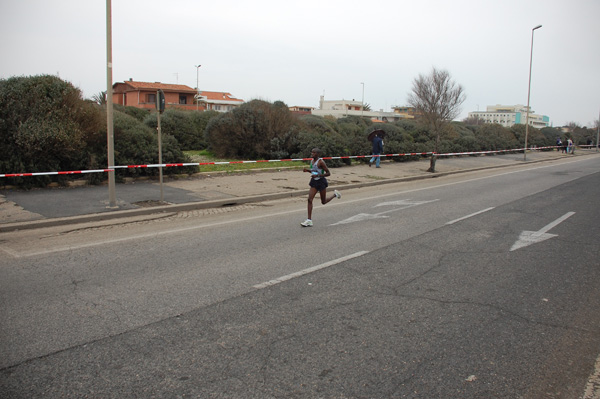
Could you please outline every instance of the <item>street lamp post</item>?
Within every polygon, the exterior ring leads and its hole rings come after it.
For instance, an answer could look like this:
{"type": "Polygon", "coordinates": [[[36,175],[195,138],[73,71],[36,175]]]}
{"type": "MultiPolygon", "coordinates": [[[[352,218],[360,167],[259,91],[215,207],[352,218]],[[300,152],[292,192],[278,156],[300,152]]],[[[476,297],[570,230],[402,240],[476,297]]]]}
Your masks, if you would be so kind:
{"type": "Polygon", "coordinates": [[[196,98],[197,106],[197,112],[199,109],[199,100],[200,96],[199,85],[199,68],[202,66],[200,65],[196,65],[197,71],[197,94],[196,98]]]}
{"type": "Polygon", "coordinates": [[[111,0],[106,0],[106,7],[107,57],[107,91],[106,95],[107,123],[107,146],[108,168],[113,170],[108,172],[109,204],[109,208],[117,208],[116,199],[114,163],[114,137],[113,114],[112,64],[112,13],[111,0]]]}
{"type": "Polygon", "coordinates": [[[364,116],[364,82],[361,82],[362,88],[362,94],[361,111],[361,117],[364,116]]]}
{"type": "Polygon", "coordinates": [[[524,161],[526,161],[526,157],[528,140],[529,121],[530,101],[530,93],[531,79],[532,63],[533,45],[534,35],[534,31],[542,27],[542,25],[538,25],[532,29],[531,49],[530,54],[530,65],[529,74],[528,95],[526,113],[526,130],[525,134],[524,157],[524,161]]]}
{"type": "Polygon", "coordinates": [[[597,128],[597,133],[596,148],[596,152],[599,152],[600,142],[599,144],[600,136],[600,113],[599,111],[599,116],[597,128]]]}

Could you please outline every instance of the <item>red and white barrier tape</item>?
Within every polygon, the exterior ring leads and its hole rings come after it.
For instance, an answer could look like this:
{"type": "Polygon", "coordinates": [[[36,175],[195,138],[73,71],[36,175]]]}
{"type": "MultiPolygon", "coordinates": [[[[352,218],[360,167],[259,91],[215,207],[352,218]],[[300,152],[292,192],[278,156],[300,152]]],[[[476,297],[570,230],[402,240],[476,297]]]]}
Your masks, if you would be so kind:
{"type": "MultiPolygon", "coordinates": [[[[210,165],[244,164],[253,163],[288,162],[289,161],[309,161],[313,158],[292,158],[288,159],[266,160],[232,161],[228,161],[192,163],[147,164],[118,166],[111,167],[113,168],[89,170],[68,171],[46,172],[18,173],[0,174],[0,178],[5,177],[22,177],[51,175],[67,175],[93,173],[101,173],[110,172],[119,169],[131,169],[142,168],[165,167],[205,166],[210,165]]],[[[453,153],[436,154],[436,157],[466,155],[474,155],[498,153],[513,152],[523,151],[525,149],[521,148],[519,149],[488,151],[453,153]]],[[[422,152],[420,153],[410,153],[388,154],[375,155],[375,157],[390,157],[413,156],[433,155],[435,152],[422,152]]],[[[323,157],[324,160],[371,158],[374,155],[358,155],[354,156],[323,157]]],[[[536,150],[557,148],[557,146],[530,148],[528,150],[536,150]]]]}
{"type": "Polygon", "coordinates": [[[97,169],[95,170],[90,170],[68,171],[46,172],[19,173],[1,174],[0,173],[0,177],[25,177],[31,176],[54,175],[70,175],[75,174],[96,173],[109,172],[114,169],[97,169]]]}

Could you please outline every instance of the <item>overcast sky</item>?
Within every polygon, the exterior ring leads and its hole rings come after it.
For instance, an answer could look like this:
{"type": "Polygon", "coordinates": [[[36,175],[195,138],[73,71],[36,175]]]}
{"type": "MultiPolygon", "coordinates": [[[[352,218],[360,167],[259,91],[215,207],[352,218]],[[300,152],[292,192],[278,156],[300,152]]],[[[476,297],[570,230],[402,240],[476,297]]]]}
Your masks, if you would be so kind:
{"type": "MultiPolygon", "coordinates": [[[[305,0],[300,2],[279,0],[239,0],[217,1],[185,0],[112,0],[113,82],[129,80],[182,84],[196,88],[198,63],[200,90],[229,92],[241,99],[281,100],[287,104],[317,107],[322,94],[326,100],[362,100],[364,82],[364,100],[374,110],[390,111],[393,105],[405,105],[414,79],[420,74],[428,74],[433,67],[448,70],[455,81],[464,87],[467,97],[459,119],[464,119],[470,111],[484,111],[487,105],[526,104],[532,27],[542,24],[535,32],[530,104],[534,112],[548,116],[555,127],[573,122],[591,127],[600,110],[600,0],[414,0],[305,0]]],[[[0,78],[46,74],[58,75],[81,89],[86,99],[106,89],[106,0],[0,0],[0,31],[1,35],[0,78]]]]}

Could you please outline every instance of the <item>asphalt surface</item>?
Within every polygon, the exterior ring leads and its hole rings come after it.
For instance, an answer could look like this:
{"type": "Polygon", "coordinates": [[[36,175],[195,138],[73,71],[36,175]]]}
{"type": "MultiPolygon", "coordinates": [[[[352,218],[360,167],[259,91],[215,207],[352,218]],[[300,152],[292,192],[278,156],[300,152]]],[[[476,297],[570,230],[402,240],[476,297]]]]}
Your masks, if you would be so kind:
{"type": "MultiPolygon", "coordinates": [[[[306,195],[308,187],[308,176],[297,169],[282,169],[274,168],[260,171],[233,173],[199,173],[188,178],[178,179],[165,179],[163,183],[163,202],[160,202],[160,184],[156,181],[137,181],[116,185],[117,207],[109,207],[109,194],[107,185],[64,188],[51,188],[30,190],[0,189],[0,232],[125,217],[186,210],[219,207],[296,196],[306,195]]],[[[549,161],[571,156],[554,151],[529,153],[525,162],[522,153],[452,157],[438,159],[435,173],[427,172],[429,159],[405,162],[382,161],[382,168],[369,167],[365,164],[331,169],[332,175],[329,179],[330,188],[339,190],[418,179],[435,178],[443,175],[490,168],[506,167],[518,164],[549,161]]],[[[598,155],[594,150],[582,150],[573,156],[598,155]]]]}
{"type": "MultiPolygon", "coordinates": [[[[472,175],[460,184],[442,185],[409,194],[414,207],[369,221],[339,225],[358,214],[380,213],[406,204],[404,190],[389,186],[383,203],[353,197],[352,192],[320,213],[317,225],[309,231],[298,226],[304,208],[295,213],[284,212],[301,206],[297,202],[267,219],[249,219],[249,212],[239,216],[239,224],[211,226],[215,219],[191,221],[207,228],[143,239],[90,247],[4,259],[0,278],[6,311],[5,342],[10,354],[37,346],[45,349],[11,364],[0,372],[0,398],[104,397],[207,398],[484,398],[579,398],[598,354],[598,230],[600,214],[593,202],[599,193],[598,156],[580,162],[549,162],[491,173],[472,175]],[[525,231],[536,231],[570,211],[576,213],[550,230],[554,238],[514,251],[508,249],[525,231]],[[254,284],[275,281],[339,257],[342,253],[356,256],[278,284],[254,284]],[[207,300],[206,286],[223,296],[207,300]],[[490,210],[468,219],[461,217],[483,208],[490,210]],[[273,269],[263,275],[259,264],[273,269]],[[162,314],[150,321],[147,313],[162,314]]],[[[118,232],[139,231],[143,227],[124,224],[103,230],[72,228],[59,240],[71,242],[84,236],[115,238],[118,232]]],[[[54,239],[53,231],[39,230],[42,241],[54,239]]],[[[266,180],[264,175],[254,175],[254,186],[266,180]]],[[[367,168],[354,174],[378,173],[367,168]]],[[[347,171],[333,170],[336,179],[347,171]]],[[[221,180],[219,189],[224,190],[228,184],[221,180]]]]}

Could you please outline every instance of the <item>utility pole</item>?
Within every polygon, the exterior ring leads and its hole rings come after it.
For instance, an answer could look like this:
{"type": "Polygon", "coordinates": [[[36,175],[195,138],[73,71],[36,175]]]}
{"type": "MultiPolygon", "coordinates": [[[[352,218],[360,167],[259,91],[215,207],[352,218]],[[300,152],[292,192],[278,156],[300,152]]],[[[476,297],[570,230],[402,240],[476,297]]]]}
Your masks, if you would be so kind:
{"type": "Polygon", "coordinates": [[[532,29],[531,47],[530,58],[529,80],[528,89],[528,94],[526,114],[526,130],[525,134],[524,157],[524,161],[526,161],[527,148],[528,142],[529,119],[530,105],[530,93],[531,81],[532,61],[533,47],[534,35],[534,31],[542,27],[542,25],[538,25],[532,29]]]}
{"type": "Polygon", "coordinates": [[[111,0],[106,0],[107,42],[107,97],[106,101],[107,113],[107,136],[108,168],[113,170],[108,172],[109,202],[109,208],[116,208],[115,174],[114,167],[114,137],[113,114],[113,101],[112,78],[112,34],[111,11],[111,0]]]}

